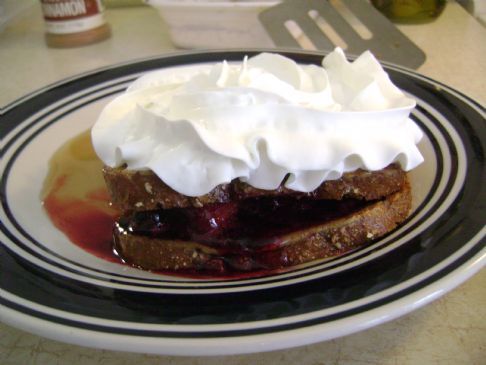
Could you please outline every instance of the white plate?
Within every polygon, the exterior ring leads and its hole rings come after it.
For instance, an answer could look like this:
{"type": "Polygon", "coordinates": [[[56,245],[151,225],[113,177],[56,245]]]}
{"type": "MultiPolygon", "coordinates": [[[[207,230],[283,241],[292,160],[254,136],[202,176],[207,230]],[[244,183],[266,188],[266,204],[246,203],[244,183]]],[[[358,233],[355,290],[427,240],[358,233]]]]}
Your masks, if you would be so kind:
{"type": "MultiPolygon", "coordinates": [[[[411,174],[414,196],[414,209],[410,218],[397,230],[372,245],[331,261],[314,263],[289,272],[260,278],[200,280],[159,275],[104,261],[80,249],[54,228],[42,208],[39,198],[40,190],[47,171],[47,162],[52,153],[67,140],[90,127],[103,106],[137,77],[150,70],[177,66],[176,73],[191,70],[190,64],[240,59],[256,51],[214,51],[178,54],[104,69],[61,82],[24,98],[6,108],[1,117],[2,154],[0,258],[0,319],[6,323],[53,339],[87,346],[137,352],[186,355],[233,354],[281,349],[339,337],[395,318],[431,301],[462,282],[484,266],[485,258],[485,141],[484,109],[463,95],[427,78],[394,66],[386,66],[393,82],[417,99],[418,105],[412,116],[423,129],[426,136],[420,146],[427,161],[411,174]]],[[[283,52],[301,63],[320,63],[323,54],[298,52],[283,52]]]]}

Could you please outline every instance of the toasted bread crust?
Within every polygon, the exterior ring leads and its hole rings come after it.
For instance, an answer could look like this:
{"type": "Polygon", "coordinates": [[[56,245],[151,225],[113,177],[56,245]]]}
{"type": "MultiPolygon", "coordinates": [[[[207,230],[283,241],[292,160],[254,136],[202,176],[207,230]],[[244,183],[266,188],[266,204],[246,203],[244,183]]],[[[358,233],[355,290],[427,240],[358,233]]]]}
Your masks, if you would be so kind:
{"type": "Polygon", "coordinates": [[[339,179],[325,182],[311,193],[301,193],[285,188],[282,184],[277,190],[264,190],[258,189],[236,179],[230,183],[217,186],[210,193],[196,197],[191,197],[183,195],[173,190],[163,182],[152,171],[133,171],[122,168],[112,168],[105,166],[103,172],[107,187],[114,205],[122,211],[133,210],[145,210],[193,207],[201,207],[207,204],[216,203],[221,203],[259,196],[290,195],[298,197],[306,196],[318,199],[333,199],[354,198],[368,200],[375,200],[389,195],[402,189],[406,182],[406,174],[397,164],[393,164],[384,169],[372,172],[362,170],[346,173],[339,179]]]}
{"type": "MultiPolygon", "coordinates": [[[[273,250],[262,252],[250,252],[244,256],[230,258],[233,271],[271,270],[278,270],[316,260],[334,257],[364,245],[384,235],[394,229],[407,218],[411,207],[411,193],[407,180],[401,190],[350,215],[310,228],[291,233],[282,237],[280,241],[286,243],[273,250]],[[272,255],[273,260],[265,260],[265,266],[257,265],[262,255],[272,255]]],[[[127,234],[117,234],[115,229],[115,248],[122,258],[127,262],[135,266],[149,270],[161,270],[176,271],[180,270],[213,271],[220,271],[228,263],[228,258],[221,258],[216,249],[194,242],[167,240],[127,234]]]]}

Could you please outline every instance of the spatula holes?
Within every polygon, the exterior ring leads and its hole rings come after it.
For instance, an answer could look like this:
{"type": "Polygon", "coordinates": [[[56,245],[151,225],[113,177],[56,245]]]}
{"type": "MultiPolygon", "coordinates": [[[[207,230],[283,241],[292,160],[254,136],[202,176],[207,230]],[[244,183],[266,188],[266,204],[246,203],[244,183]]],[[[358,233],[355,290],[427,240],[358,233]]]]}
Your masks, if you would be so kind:
{"type": "Polygon", "coordinates": [[[319,13],[318,11],[314,10],[310,10],[308,13],[309,17],[314,21],[319,28],[329,39],[334,45],[341,48],[345,51],[348,47],[347,43],[338,35],[338,34],[319,13]]]}
{"type": "MultiPolygon", "coordinates": [[[[347,6],[340,0],[328,0],[331,5],[335,8],[346,21],[358,34],[362,39],[366,40],[370,39],[374,36],[367,27],[361,22],[359,18],[355,16],[353,12],[351,12],[347,6]]],[[[359,0],[362,1],[364,0],[359,0]]]]}
{"type": "Polygon", "coordinates": [[[316,46],[314,44],[307,36],[303,31],[301,27],[298,24],[298,23],[293,20],[287,20],[284,24],[286,28],[294,39],[295,39],[301,48],[309,50],[317,50],[316,46]]]}

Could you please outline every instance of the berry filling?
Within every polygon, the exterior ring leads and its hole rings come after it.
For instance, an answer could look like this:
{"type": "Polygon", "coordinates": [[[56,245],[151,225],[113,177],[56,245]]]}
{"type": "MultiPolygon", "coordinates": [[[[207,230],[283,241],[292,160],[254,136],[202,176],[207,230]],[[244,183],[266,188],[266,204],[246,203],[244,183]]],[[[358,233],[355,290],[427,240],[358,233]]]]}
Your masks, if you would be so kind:
{"type": "Polygon", "coordinates": [[[247,199],[243,201],[208,205],[201,208],[179,208],[137,212],[133,212],[120,218],[117,224],[117,229],[128,233],[161,239],[191,241],[215,248],[222,254],[265,251],[272,250],[282,244],[279,239],[285,235],[312,227],[353,213],[374,202],[351,199],[336,201],[288,197],[264,197],[247,199]]]}

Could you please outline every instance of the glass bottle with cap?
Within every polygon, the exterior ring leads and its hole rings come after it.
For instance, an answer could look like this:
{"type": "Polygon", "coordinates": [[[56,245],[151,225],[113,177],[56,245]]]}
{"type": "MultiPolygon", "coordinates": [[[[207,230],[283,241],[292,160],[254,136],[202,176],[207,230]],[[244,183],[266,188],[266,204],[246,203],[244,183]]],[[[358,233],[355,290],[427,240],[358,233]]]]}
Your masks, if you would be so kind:
{"type": "Polygon", "coordinates": [[[396,23],[424,23],[432,21],[440,15],[446,4],[446,0],[371,0],[371,3],[387,17],[392,21],[396,23]]]}

